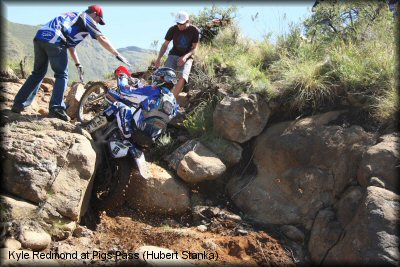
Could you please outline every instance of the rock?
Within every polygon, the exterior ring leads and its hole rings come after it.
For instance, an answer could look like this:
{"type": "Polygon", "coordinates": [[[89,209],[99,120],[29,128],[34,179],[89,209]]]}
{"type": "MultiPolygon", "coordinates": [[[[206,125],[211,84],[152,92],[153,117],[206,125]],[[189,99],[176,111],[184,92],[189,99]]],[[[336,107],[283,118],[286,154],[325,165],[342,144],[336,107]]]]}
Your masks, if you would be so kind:
{"type": "Polygon", "coordinates": [[[204,249],[215,250],[213,251],[217,250],[218,246],[218,245],[214,243],[214,242],[210,240],[206,240],[205,242],[204,240],[202,247],[206,248],[204,249]]]}
{"type": "Polygon", "coordinates": [[[380,188],[385,188],[385,184],[382,180],[377,177],[371,177],[369,180],[369,184],[373,186],[382,187],[380,188]]]}
{"type": "Polygon", "coordinates": [[[200,225],[196,227],[197,230],[201,232],[203,232],[207,231],[207,226],[204,225],[200,225]]]}
{"type": "Polygon", "coordinates": [[[248,233],[248,231],[243,229],[236,229],[235,232],[237,235],[247,235],[248,233]]]}
{"type": "Polygon", "coordinates": [[[168,166],[174,170],[178,170],[177,169],[181,161],[188,152],[193,150],[193,148],[199,144],[199,142],[195,140],[188,140],[174,151],[173,153],[165,157],[165,160],[168,162],[168,166]]]}
{"type": "Polygon", "coordinates": [[[245,173],[241,176],[233,176],[227,184],[227,190],[236,206],[250,218],[260,223],[271,224],[282,224],[303,225],[306,230],[310,230],[317,212],[324,207],[333,205],[347,186],[354,184],[358,165],[364,152],[375,142],[374,136],[366,132],[359,126],[354,126],[347,128],[328,124],[339,116],[343,112],[329,112],[324,114],[298,120],[274,124],[256,138],[254,157],[253,161],[256,168],[255,173],[245,173]]]}
{"type": "Polygon", "coordinates": [[[178,104],[179,104],[180,107],[186,108],[188,106],[189,102],[189,98],[187,93],[183,92],[181,92],[176,99],[178,104]]]}
{"type": "Polygon", "coordinates": [[[3,66],[0,71],[0,82],[8,82],[19,83],[20,81],[20,79],[16,76],[14,72],[11,68],[7,67],[3,69],[3,66]]]}
{"type": "Polygon", "coordinates": [[[209,142],[205,141],[204,145],[217,155],[223,162],[224,164],[228,166],[228,167],[233,166],[238,163],[241,160],[243,148],[238,144],[234,142],[226,140],[221,138],[222,139],[220,139],[216,141],[214,140],[209,142]]]}
{"type": "Polygon", "coordinates": [[[50,189],[54,193],[47,197],[47,201],[62,215],[76,221],[85,213],[88,206],[92,185],[92,177],[95,170],[96,154],[92,147],[91,143],[83,136],[77,136],[70,148],[65,160],[66,160],[66,166],[60,170],[50,189]],[[65,190],[66,188],[71,190],[65,190]]]}
{"type": "Polygon", "coordinates": [[[0,101],[2,106],[2,109],[5,109],[7,107],[11,109],[15,96],[21,87],[21,84],[10,82],[3,82],[1,85],[2,88],[1,89],[0,101]]]}
{"type": "Polygon", "coordinates": [[[216,251],[218,247],[218,245],[214,242],[211,240],[205,240],[203,243],[202,247],[204,247],[204,248],[209,250],[216,251]]]}
{"type": "Polygon", "coordinates": [[[19,250],[21,247],[22,246],[20,242],[17,240],[13,238],[7,238],[4,243],[4,248],[7,248],[11,250],[19,250]]]}
{"type": "Polygon", "coordinates": [[[43,81],[42,82],[42,83],[49,84],[53,86],[55,85],[55,78],[53,77],[44,77],[43,81]]]}
{"type": "Polygon", "coordinates": [[[354,211],[357,210],[359,204],[364,194],[364,189],[360,186],[351,186],[344,192],[340,199],[336,204],[335,202],[335,207],[337,215],[337,217],[340,223],[344,226],[346,226],[352,219],[354,215],[354,211]]]}
{"type": "Polygon", "coordinates": [[[214,180],[221,176],[225,171],[226,167],[220,159],[212,152],[199,142],[193,149],[185,155],[179,164],[177,169],[177,173],[180,178],[186,182],[190,183],[194,183],[201,182],[207,180],[214,180]]]}
{"type": "Polygon", "coordinates": [[[193,221],[196,225],[196,223],[200,223],[204,220],[209,221],[220,213],[220,209],[217,207],[213,207],[197,205],[192,208],[192,211],[193,221]]]}
{"type": "Polygon", "coordinates": [[[230,220],[236,222],[241,222],[242,220],[242,219],[239,215],[231,213],[227,211],[222,211],[218,213],[218,217],[225,220],[230,220]]]}
{"type": "Polygon", "coordinates": [[[305,240],[305,236],[303,232],[299,229],[296,227],[292,225],[284,225],[280,227],[281,230],[284,234],[286,236],[290,239],[299,243],[301,243],[305,240]]]}
{"type": "Polygon", "coordinates": [[[78,225],[73,231],[73,236],[76,237],[84,237],[93,236],[93,232],[89,229],[84,226],[78,225]]]}
{"type": "Polygon", "coordinates": [[[51,241],[51,236],[46,232],[42,229],[38,228],[32,230],[24,226],[21,231],[20,238],[19,238],[23,247],[24,248],[29,249],[35,251],[40,251],[45,249],[50,245],[51,241]]]}
{"type": "Polygon", "coordinates": [[[371,185],[378,185],[394,192],[400,193],[400,181],[399,170],[400,158],[399,147],[400,143],[399,138],[399,133],[393,133],[395,134],[386,135],[380,138],[380,142],[369,148],[362,158],[362,160],[357,174],[358,182],[365,187],[371,185]],[[377,178],[370,179],[375,176],[377,178]]]}
{"type": "Polygon", "coordinates": [[[219,135],[225,139],[240,143],[243,143],[260,134],[265,127],[271,112],[268,105],[262,97],[256,94],[242,94],[241,96],[236,98],[227,96],[217,105],[213,114],[213,119],[214,131],[219,135]]]}
{"type": "Polygon", "coordinates": [[[359,266],[373,264],[377,266],[398,265],[400,261],[399,250],[399,224],[400,220],[398,215],[400,211],[400,196],[388,190],[373,186],[369,186],[361,201],[362,205],[359,205],[352,220],[345,228],[345,233],[336,245],[329,251],[323,264],[334,265],[345,263],[359,266]]]}
{"type": "Polygon", "coordinates": [[[152,163],[149,163],[151,172],[149,179],[143,179],[137,172],[131,179],[131,183],[135,186],[130,186],[126,195],[126,199],[129,206],[136,209],[139,209],[144,212],[148,212],[164,214],[180,214],[190,210],[190,205],[189,190],[186,185],[179,180],[175,178],[168,172],[164,169],[152,163]]]}
{"type": "Polygon", "coordinates": [[[47,92],[52,92],[53,89],[53,85],[52,85],[48,83],[42,83],[40,86],[40,87],[44,92],[49,93],[47,92]]]}
{"type": "Polygon", "coordinates": [[[308,249],[310,253],[311,259],[313,264],[318,265],[322,263],[322,261],[329,250],[331,248],[337,243],[342,233],[343,229],[340,223],[336,220],[334,212],[330,210],[327,209],[319,211],[311,231],[310,238],[308,245],[308,249]]]}
{"type": "Polygon", "coordinates": [[[4,140],[1,148],[3,159],[3,189],[23,199],[37,204],[45,201],[55,208],[60,214],[76,221],[84,214],[88,203],[91,190],[91,183],[96,161],[96,154],[89,139],[81,134],[82,130],[69,123],[56,119],[45,118],[27,119],[21,116],[3,112],[2,117],[6,123],[1,129],[4,140]]]}
{"type": "Polygon", "coordinates": [[[34,218],[37,216],[37,208],[39,207],[22,199],[8,194],[3,194],[5,195],[0,195],[2,206],[9,216],[9,221],[14,220],[15,220],[19,221],[23,219],[34,218]]]}

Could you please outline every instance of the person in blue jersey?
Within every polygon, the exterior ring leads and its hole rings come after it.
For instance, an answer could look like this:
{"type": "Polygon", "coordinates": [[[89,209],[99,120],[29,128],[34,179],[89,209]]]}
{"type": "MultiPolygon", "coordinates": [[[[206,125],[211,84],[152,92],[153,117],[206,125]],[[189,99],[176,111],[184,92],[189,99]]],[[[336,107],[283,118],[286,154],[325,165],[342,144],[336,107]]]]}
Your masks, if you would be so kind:
{"type": "Polygon", "coordinates": [[[12,108],[13,112],[20,113],[26,109],[32,102],[36,96],[40,87],[42,81],[47,71],[49,62],[51,67],[54,72],[55,82],[49,105],[49,117],[53,117],[61,119],[68,122],[70,119],[65,110],[64,95],[67,86],[68,78],[68,50],[78,70],[79,74],[83,74],[83,68],[81,64],[75,47],[89,35],[98,41],[104,48],[115,56],[119,60],[129,65],[128,61],[115,49],[111,43],[101,32],[96,24],[105,25],[102,6],[96,5],[90,5],[86,11],[80,12],[68,12],[58,16],[40,28],[37,32],[33,40],[34,48],[34,65],[32,73],[20,89],[15,98],[12,108]]]}
{"type": "Polygon", "coordinates": [[[188,83],[189,76],[193,62],[193,58],[199,41],[199,29],[191,24],[190,22],[188,13],[184,11],[179,11],[176,16],[176,25],[170,27],[165,36],[165,41],[161,47],[157,58],[155,62],[155,67],[159,68],[161,59],[165,53],[170,42],[173,41],[173,47],[169,52],[168,57],[163,67],[168,67],[177,71],[179,79],[172,91],[175,97],[178,97],[187,81],[188,83]]]}

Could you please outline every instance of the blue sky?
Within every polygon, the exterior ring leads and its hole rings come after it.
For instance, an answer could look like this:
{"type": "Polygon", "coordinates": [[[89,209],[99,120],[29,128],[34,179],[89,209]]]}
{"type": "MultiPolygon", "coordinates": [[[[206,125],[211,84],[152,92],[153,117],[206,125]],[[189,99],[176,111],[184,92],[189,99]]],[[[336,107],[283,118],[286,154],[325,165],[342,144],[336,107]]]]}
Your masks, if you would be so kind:
{"type": "MultiPolygon", "coordinates": [[[[46,23],[56,16],[67,11],[82,11],[92,4],[98,4],[103,5],[105,26],[99,26],[101,31],[107,36],[116,48],[121,48],[129,46],[137,46],[142,48],[149,49],[154,41],[163,42],[166,31],[174,24],[174,13],[183,10],[193,14],[197,14],[206,7],[211,7],[213,2],[209,1],[203,2],[171,2],[167,3],[159,2],[155,3],[149,2],[92,2],[84,1],[65,3],[67,2],[45,2],[34,4],[29,2],[3,1],[3,13],[7,19],[13,22],[31,25],[37,25],[46,23]]],[[[287,2],[283,1],[249,2],[226,2],[218,1],[214,3],[220,7],[227,7],[234,3],[238,8],[237,21],[242,33],[246,36],[255,40],[262,40],[266,34],[271,33],[273,41],[276,36],[287,33],[289,23],[298,23],[305,17],[311,14],[312,1],[287,2]],[[258,12],[257,19],[253,21],[252,19],[258,12]]]]}

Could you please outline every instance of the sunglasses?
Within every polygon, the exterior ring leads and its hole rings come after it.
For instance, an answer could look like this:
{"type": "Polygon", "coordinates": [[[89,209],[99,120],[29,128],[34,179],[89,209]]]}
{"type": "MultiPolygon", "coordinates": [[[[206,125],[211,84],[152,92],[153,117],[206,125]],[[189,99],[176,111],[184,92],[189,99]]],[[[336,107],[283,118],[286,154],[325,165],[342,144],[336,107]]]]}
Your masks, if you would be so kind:
{"type": "Polygon", "coordinates": [[[181,25],[182,26],[186,24],[186,22],[182,23],[177,23],[177,25],[181,25]]]}

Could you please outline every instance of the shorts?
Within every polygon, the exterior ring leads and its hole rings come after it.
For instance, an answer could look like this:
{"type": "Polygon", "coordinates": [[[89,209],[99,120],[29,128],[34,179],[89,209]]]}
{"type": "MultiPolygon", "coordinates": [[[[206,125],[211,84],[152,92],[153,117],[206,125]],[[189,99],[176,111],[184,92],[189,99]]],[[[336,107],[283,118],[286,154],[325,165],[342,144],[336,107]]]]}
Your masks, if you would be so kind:
{"type": "Polygon", "coordinates": [[[168,57],[164,65],[164,67],[168,67],[173,69],[176,70],[178,79],[179,78],[184,78],[187,84],[193,61],[192,57],[188,59],[183,66],[177,66],[177,62],[180,56],[172,55],[168,55],[168,57]]]}

